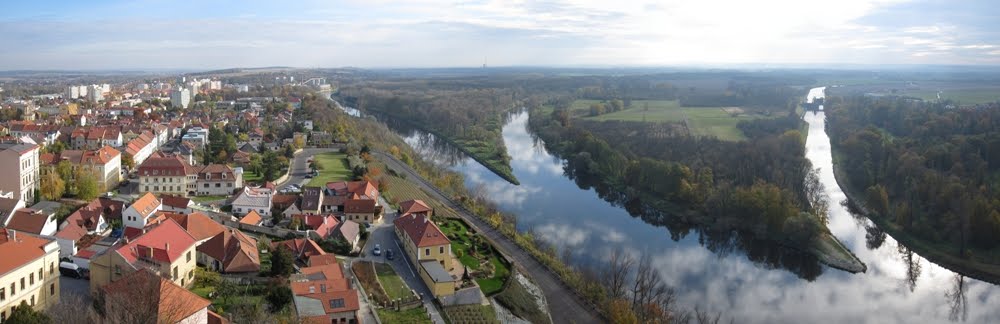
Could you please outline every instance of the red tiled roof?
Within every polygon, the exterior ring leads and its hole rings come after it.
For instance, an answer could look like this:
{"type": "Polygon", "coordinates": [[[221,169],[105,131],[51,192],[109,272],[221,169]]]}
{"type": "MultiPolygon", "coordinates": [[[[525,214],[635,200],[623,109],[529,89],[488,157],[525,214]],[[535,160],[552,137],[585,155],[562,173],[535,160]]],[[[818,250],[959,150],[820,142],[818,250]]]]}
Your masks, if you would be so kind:
{"type": "Polygon", "coordinates": [[[316,242],[310,239],[305,239],[300,238],[296,239],[292,239],[278,242],[272,242],[271,247],[273,250],[283,246],[293,252],[297,259],[308,260],[313,256],[327,254],[316,242]]]}
{"type": "Polygon", "coordinates": [[[326,215],[301,214],[297,215],[293,215],[293,219],[300,219],[305,226],[314,231],[322,238],[327,238],[333,233],[339,222],[333,215],[326,215]]]}
{"type": "Polygon", "coordinates": [[[163,205],[166,206],[183,209],[187,208],[191,201],[191,199],[179,196],[173,195],[163,195],[160,197],[163,205]]]}
{"type": "Polygon", "coordinates": [[[416,247],[424,247],[450,244],[450,241],[444,234],[437,225],[432,222],[429,217],[423,214],[411,214],[402,216],[393,221],[396,227],[402,229],[413,242],[416,247]]]}
{"type": "Polygon", "coordinates": [[[226,228],[201,212],[194,212],[188,215],[169,212],[160,212],[157,214],[176,221],[182,227],[197,241],[209,239],[225,231],[226,228]]]}
{"type": "Polygon", "coordinates": [[[242,217],[239,222],[242,224],[254,225],[258,225],[262,222],[262,218],[260,214],[258,214],[255,210],[251,210],[251,211],[242,217]]]}
{"type": "Polygon", "coordinates": [[[344,202],[344,211],[347,213],[374,213],[376,205],[375,206],[376,201],[367,199],[349,199],[344,202]]]}
{"type": "Polygon", "coordinates": [[[227,272],[255,272],[260,270],[260,261],[257,246],[257,241],[236,229],[229,229],[211,238],[203,244],[197,247],[197,251],[216,259],[222,263],[222,271],[227,272]]]}
{"type": "Polygon", "coordinates": [[[48,216],[32,209],[28,208],[23,208],[14,212],[7,224],[7,228],[23,232],[35,234],[41,234],[41,232],[48,220],[48,216]]]}
{"type": "Polygon", "coordinates": [[[174,323],[189,317],[211,305],[210,301],[203,298],[163,277],[158,276],[144,268],[130,274],[101,288],[108,295],[113,296],[118,295],[121,299],[146,301],[153,297],[157,303],[158,317],[156,322],[165,322],[174,323]]]}
{"type": "Polygon", "coordinates": [[[152,193],[146,192],[144,195],[132,203],[129,207],[134,209],[138,212],[141,217],[146,218],[150,216],[156,209],[161,203],[152,193]]]}
{"type": "Polygon", "coordinates": [[[134,263],[140,258],[152,259],[161,262],[171,263],[182,257],[183,252],[195,244],[195,239],[174,220],[169,219],[148,229],[145,233],[130,241],[116,248],[117,252],[130,263],[134,263]]]}
{"type": "Polygon", "coordinates": [[[430,212],[431,208],[422,200],[408,200],[403,202],[399,203],[400,209],[400,213],[403,215],[417,213],[430,212]]]}

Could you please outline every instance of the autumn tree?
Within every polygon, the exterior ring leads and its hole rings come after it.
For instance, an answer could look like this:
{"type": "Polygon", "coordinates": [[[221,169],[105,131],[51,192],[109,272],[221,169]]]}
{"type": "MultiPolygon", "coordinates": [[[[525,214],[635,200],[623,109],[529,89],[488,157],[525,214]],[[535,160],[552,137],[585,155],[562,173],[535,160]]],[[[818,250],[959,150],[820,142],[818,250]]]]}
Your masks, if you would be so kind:
{"type": "Polygon", "coordinates": [[[81,172],[77,177],[76,185],[77,187],[77,198],[82,200],[89,201],[97,198],[100,194],[100,189],[96,178],[91,172],[81,172]]]}
{"type": "Polygon", "coordinates": [[[51,172],[42,176],[40,183],[42,197],[47,200],[54,201],[60,199],[64,194],[66,186],[65,182],[56,172],[51,172]]]}

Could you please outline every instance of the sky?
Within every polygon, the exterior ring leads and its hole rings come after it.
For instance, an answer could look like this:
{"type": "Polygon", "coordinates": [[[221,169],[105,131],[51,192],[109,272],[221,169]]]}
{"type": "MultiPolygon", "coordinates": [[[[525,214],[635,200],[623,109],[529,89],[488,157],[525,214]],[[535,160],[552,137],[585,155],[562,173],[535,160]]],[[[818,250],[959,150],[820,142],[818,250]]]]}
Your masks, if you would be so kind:
{"type": "Polygon", "coordinates": [[[728,64],[895,64],[1000,65],[1000,3],[995,0],[777,0],[543,1],[318,0],[284,1],[75,0],[71,1],[4,1],[0,6],[0,70],[45,69],[207,69],[274,66],[311,67],[452,67],[499,66],[674,66],[728,64]]]}

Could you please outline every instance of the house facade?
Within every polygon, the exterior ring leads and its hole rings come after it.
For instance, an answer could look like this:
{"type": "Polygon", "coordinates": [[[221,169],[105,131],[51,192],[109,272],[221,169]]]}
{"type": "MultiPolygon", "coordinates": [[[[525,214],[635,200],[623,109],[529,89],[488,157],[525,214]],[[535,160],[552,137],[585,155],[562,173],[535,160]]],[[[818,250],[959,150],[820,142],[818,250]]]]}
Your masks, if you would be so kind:
{"type": "Polygon", "coordinates": [[[39,188],[39,149],[38,145],[19,142],[21,141],[8,141],[0,143],[0,169],[5,170],[8,176],[0,177],[0,191],[5,192],[12,192],[20,199],[26,201],[34,201],[34,191],[39,188]]]}
{"type": "Polygon", "coordinates": [[[58,269],[59,257],[59,247],[55,241],[19,233],[15,230],[5,229],[0,229],[0,259],[0,321],[5,320],[12,314],[13,308],[23,302],[40,311],[58,302],[60,294],[59,273],[58,269]]]}

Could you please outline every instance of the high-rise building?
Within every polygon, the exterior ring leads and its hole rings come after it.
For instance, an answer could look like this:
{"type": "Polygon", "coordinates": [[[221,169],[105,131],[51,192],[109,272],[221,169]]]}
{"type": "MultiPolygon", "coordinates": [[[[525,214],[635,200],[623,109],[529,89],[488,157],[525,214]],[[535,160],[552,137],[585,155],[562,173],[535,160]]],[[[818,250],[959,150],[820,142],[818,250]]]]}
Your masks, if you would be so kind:
{"type": "Polygon", "coordinates": [[[178,90],[171,91],[170,99],[172,107],[176,107],[180,108],[185,109],[189,106],[191,99],[191,93],[189,89],[182,89],[178,90]]]}
{"type": "Polygon", "coordinates": [[[103,86],[99,85],[92,85],[88,87],[86,96],[88,101],[94,102],[98,102],[104,100],[103,91],[103,86]]]}
{"type": "Polygon", "coordinates": [[[80,88],[77,86],[68,86],[65,91],[64,98],[68,100],[72,99],[76,99],[80,97],[80,88]]]}

